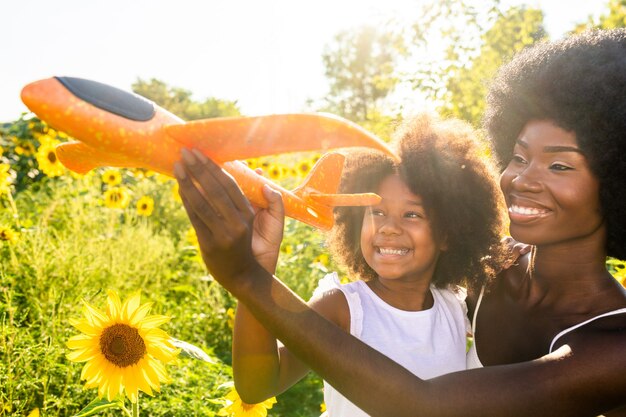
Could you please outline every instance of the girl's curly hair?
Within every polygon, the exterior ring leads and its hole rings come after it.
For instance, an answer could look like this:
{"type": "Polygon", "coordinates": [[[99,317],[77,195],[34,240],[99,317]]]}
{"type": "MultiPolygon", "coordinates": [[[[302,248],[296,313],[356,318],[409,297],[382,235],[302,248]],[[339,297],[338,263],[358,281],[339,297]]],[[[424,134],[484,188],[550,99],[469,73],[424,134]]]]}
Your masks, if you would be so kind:
{"type": "MultiPolygon", "coordinates": [[[[463,284],[477,288],[498,271],[506,251],[500,241],[503,231],[503,204],[497,181],[495,166],[490,162],[488,145],[482,141],[468,124],[457,120],[442,121],[428,115],[422,115],[406,122],[397,132],[396,141],[401,162],[397,163],[385,155],[373,151],[356,153],[348,158],[341,187],[343,193],[376,192],[380,184],[388,175],[397,174],[401,176],[412,192],[421,196],[436,239],[445,239],[448,248],[440,254],[433,278],[433,283],[440,288],[452,284],[463,284]]],[[[366,263],[360,249],[360,236],[365,208],[349,207],[336,209],[336,224],[329,241],[333,254],[353,275],[366,280],[376,277],[376,273],[366,263]]]]}

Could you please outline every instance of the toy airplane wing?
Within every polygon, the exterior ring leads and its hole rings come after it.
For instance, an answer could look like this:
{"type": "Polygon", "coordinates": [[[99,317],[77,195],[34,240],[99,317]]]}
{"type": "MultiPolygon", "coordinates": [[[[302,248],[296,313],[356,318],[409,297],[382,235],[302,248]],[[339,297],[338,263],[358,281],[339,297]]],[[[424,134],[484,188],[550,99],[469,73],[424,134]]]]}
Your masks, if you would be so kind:
{"type": "Polygon", "coordinates": [[[309,151],[325,151],[338,148],[358,146],[373,148],[395,157],[393,151],[381,140],[352,122],[338,117],[324,114],[287,114],[252,117],[235,117],[210,119],[186,123],[154,103],[134,94],[94,81],[70,77],[55,77],[34,82],[24,87],[21,96],[23,101],[35,114],[55,128],[64,132],[93,149],[83,157],[89,158],[88,164],[77,160],[82,158],[78,152],[65,152],[58,157],[65,166],[108,166],[112,160],[131,163],[129,166],[146,168],[172,176],[174,163],[180,159],[180,152],[183,147],[196,148],[219,163],[288,152],[309,151]],[[97,155],[109,155],[98,162],[97,155]]]}
{"type": "Polygon", "coordinates": [[[214,160],[221,162],[254,158],[263,156],[293,152],[314,151],[324,152],[333,149],[345,147],[369,147],[391,155],[394,154],[384,142],[355,123],[330,114],[318,113],[296,113],[249,117],[216,118],[196,121],[165,127],[167,133],[185,147],[197,149],[214,160]]]}

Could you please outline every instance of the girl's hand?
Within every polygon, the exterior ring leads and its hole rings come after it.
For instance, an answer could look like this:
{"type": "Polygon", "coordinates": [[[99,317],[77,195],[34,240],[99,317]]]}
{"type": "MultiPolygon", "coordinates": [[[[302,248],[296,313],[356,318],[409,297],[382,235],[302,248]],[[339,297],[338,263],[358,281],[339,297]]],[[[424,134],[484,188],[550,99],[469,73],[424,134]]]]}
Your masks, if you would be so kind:
{"type": "Polygon", "coordinates": [[[252,245],[252,251],[257,261],[269,272],[273,274],[275,271],[281,243],[283,238],[284,218],[284,208],[282,198],[279,192],[266,185],[263,187],[263,193],[268,203],[268,207],[264,209],[257,208],[253,224],[252,245]]]}
{"type": "Polygon", "coordinates": [[[508,247],[509,251],[509,256],[503,265],[503,269],[507,269],[516,264],[518,258],[530,252],[532,248],[532,245],[525,244],[520,242],[518,242],[511,237],[506,235],[501,241],[508,247]]]}
{"type": "Polygon", "coordinates": [[[179,193],[198,238],[203,260],[213,277],[231,291],[237,282],[236,277],[254,276],[248,273],[259,267],[254,255],[251,244],[253,232],[254,210],[233,179],[216,164],[197,151],[182,150],[183,160],[174,165],[174,172],[179,184],[179,193]]]}

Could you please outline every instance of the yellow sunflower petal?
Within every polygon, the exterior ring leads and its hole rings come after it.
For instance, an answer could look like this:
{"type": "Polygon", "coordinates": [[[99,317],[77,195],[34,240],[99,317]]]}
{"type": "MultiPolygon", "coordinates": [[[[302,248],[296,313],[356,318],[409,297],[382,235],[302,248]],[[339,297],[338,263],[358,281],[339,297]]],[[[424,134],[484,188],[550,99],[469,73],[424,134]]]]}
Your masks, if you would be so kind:
{"type": "Polygon", "coordinates": [[[135,311],[130,318],[130,322],[132,325],[136,325],[140,323],[146,316],[149,312],[152,306],[152,303],[145,303],[135,310],[135,311]]]}
{"type": "Polygon", "coordinates": [[[70,319],[70,324],[78,330],[83,333],[87,335],[97,335],[100,331],[99,327],[94,326],[85,319],[78,320],[74,319],[70,319]]]}
{"type": "Polygon", "coordinates": [[[67,358],[71,361],[76,362],[81,362],[89,360],[95,357],[99,352],[95,349],[92,348],[88,349],[80,349],[72,351],[67,354],[67,358]]]}
{"type": "Polygon", "coordinates": [[[142,368],[152,388],[158,392],[160,391],[160,384],[159,377],[155,370],[153,368],[153,362],[154,362],[151,358],[150,360],[146,359],[148,366],[145,366],[142,368]]]}
{"type": "Polygon", "coordinates": [[[152,329],[157,327],[167,322],[171,319],[169,316],[159,315],[152,315],[145,318],[139,323],[138,327],[141,329],[152,329]]]}
{"type": "Polygon", "coordinates": [[[122,379],[125,391],[127,395],[133,403],[137,402],[138,396],[138,384],[135,376],[137,372],[137,369],[135,365],[122,369],[123,375],[123,379],[122,379]]]}
{"type": "MultiPolygon", "coordinates": [[[[109,383],[107,391],[107,397],[108,401],[113,401],[118,395],[122,393],[123,386],[122,383],[122,374],[119,369],[115,369],[108,375],[109,383]]],[[[112,368],[118,368],[113,366],[112,368]]]]}
{"type": "Polygon", "coordinates": [[[138,365],[136,372],[135,370],[138,388],[145,393],[150,396],[154,395],[148,379],[146,377],[143,369],[139,366],[138,365]]]}
{"type": "Polygon", "coordinates": [[[103,360],[103,356],[94,358],[92,361],[87,362],[82,369],[80,379],[85,380],[89,383],[99,378],[100,373],[100,369],[102,365],[103,360]]]}
{"type": "Polygon", "coordinates": [[[175,351],[171,350],[164,346],[156,345],[148,345],[147,350],[148,354],[149,354],[165,363],[169,362],[175,358],[175,351]]]}
{"type": "Polygon", "coordinates": [[[140,304],[140,293],[135,293],[137,294],[132,295],[129,299],[125,301],[122,308],[121,320],[127,322],[133,314],[140,304]]]}
{"type": "Polygon", "coordinates": [[[107,304],[107,313],[110,318],[119,318],[121,311],[122,304],[118,295],[115,291],[108,290],[107,295],[108,293],[107,304]]]}
{"type": "Polygon", "coordinates": [[[85,315],[88,322],[94,326],[103,326],[103,324],[109,321],[109,317],[107,316],[98,309],[92,306],[87,302],[83,301],[85,311],[85,315]]]}
{"type": "Polygon", "coordinates": [[[71,337],[66,343],[66,346],[71,349],[77,349],[86,348],[90,347],[94,345],[94,337],[86,335],[79,335],[71,337]]]}

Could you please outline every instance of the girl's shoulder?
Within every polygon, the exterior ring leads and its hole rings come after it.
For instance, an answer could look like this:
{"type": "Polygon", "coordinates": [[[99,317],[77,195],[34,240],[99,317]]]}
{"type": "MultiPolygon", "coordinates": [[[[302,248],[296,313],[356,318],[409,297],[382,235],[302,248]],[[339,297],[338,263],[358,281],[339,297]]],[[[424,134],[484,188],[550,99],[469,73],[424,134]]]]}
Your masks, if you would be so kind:
{"type": "Polygon", "coordinates": [[[347,284],[342,284],[336,272],[332,272],[318,281],[318,287],[314,290],[313,294],[308,304],[314,310],[327,319],[336,324],[346,331],[350,331],[350,310],[346,296],[342,290],[347,284]]]}

